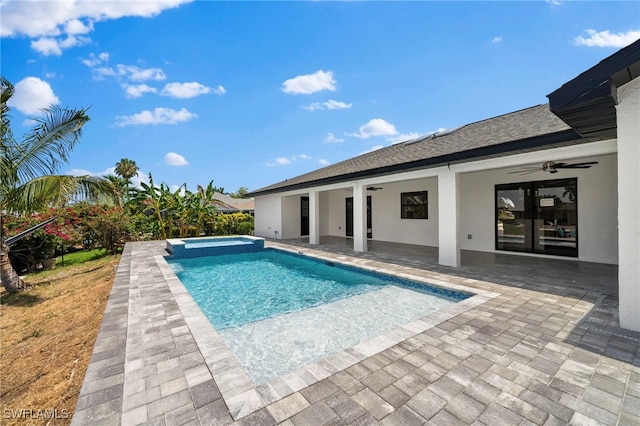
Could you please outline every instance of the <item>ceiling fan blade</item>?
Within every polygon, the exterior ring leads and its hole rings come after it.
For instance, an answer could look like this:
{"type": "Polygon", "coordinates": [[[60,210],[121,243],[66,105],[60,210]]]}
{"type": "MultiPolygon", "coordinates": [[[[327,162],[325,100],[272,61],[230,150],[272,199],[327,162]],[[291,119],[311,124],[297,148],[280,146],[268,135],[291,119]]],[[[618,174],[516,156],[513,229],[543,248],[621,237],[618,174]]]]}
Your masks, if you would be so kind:
{"type": "Polygon", "coordinates": [[[506,173],[509,174],[519,174],[525,172],[532,172],[539,171],[543,170],[539,167],[523,167],[519,170],[506,173]]]}
{"type": "Polygon", "coordinates": [[[520,173],[520,176],[522,176],[538,172],[543,170],[539,169],[531,170],[523,172],[520,173]]]}
{"type": "Polygon", "coordinates": [[[563,163],[557,164],[556,163],[555,168],[588,168],[592,166],[590,165],[597,164],[599,163],[597,162],[582,162],[584,163],[579,163],[569,164],[563,163]]]}

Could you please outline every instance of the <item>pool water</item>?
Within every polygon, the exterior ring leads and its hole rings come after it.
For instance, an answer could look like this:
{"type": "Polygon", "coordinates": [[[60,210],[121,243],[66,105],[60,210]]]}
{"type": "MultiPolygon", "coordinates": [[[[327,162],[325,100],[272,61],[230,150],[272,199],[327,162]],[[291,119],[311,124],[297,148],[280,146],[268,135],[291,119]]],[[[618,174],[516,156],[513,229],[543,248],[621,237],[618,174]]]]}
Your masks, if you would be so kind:
{"type": "Polygon", "coordinates": [[[291,254],[273,249],[267,249],[259,252],[185,259],[167,259],[170,265],[199,306],[254,382],[259,384],[280,376],[337,351],[350,347],[464,299],[471,295],[437,288],[378,274],[291,254]]]}

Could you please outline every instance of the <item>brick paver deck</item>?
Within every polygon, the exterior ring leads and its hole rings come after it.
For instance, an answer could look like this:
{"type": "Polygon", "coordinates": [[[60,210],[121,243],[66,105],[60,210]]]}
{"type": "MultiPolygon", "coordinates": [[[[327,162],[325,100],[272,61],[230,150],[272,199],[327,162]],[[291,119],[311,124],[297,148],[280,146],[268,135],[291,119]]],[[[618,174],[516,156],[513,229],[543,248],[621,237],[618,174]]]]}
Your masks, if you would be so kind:
{"type": "MultiPolygon", "coordinates": [[[[263,425],[278,424],[293,425],[358,424],[407,425],[430,424],[443,425],[556,425],[640,424],[640,334],[617,328],[616,274],[606,265],[582,265],[569,261],[547,261],[547,268],[516,276],[505,265],[475,264],[470,256],[468,268],[447,268],[414,259],[339,250],[323,251],[307,246],[292,247],[269,241],[268,245],[303,251],[307,254],[408,275],[459,288],[470,288],[479,295],[450,309],[398,329],[382,337],[337,354],[261,386],[252,383],[163,260],[164,242],[127,243],[119,266],[99,334],[72,421],[74,425],[102,424],[207,425],[228,424],[263,425]]],[[[527,257],[519,259],[522,266],[530,262],[527,257]]]]}

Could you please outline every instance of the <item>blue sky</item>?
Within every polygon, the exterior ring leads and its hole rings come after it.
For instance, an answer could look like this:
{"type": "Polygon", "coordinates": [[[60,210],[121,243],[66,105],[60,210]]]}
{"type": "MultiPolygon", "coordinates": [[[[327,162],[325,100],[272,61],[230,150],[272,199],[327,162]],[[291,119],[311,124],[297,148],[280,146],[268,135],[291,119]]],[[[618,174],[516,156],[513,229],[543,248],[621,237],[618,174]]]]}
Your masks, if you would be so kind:
{"type": "Polygon", "coordinates": [[[184,183],[192,190],[211,181],[230,192],[244,186],[252,190],[400,141],[547,102],[546,95],[621,48],[640,38],[640,2],[575,2],[553,1],[519,2],[226,2],[177,0],[157,1],[0,1],[1,73],[16,86],[16,95],[10,105],[14,136],[24,135],[41,108],[51,105],[89,108],[90,121],[62,174],[110,174],[121,158],[133,159],[140,168],[140,180],[152,172],[154,181],[176,187],[184,183]]]}

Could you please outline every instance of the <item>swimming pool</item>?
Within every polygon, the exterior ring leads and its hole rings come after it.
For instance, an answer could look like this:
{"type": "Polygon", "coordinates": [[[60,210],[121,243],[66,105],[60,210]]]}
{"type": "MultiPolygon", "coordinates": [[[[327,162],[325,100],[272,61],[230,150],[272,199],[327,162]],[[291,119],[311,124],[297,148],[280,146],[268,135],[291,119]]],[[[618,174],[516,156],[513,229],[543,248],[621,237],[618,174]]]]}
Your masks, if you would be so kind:
{"type": "Polygon", "coordinates": [[[235,254],[260,251],[264,248],[264,238],[249,236],[220,236],[218,237],[207,237],[176,239],[166,239],[166,251],[174,258],[192,258],[206,256],[212,256],[228,254],[235,254]]]}
{"type": "Polygon", "coordinates": [[[468,298],[471,294],[423,284],[383,274],[272,249],[265,249],[260,252],[184,259],[167,259],[173,270],[256,385],[264,383],[337,351],[345,349],[468,298]]]}

